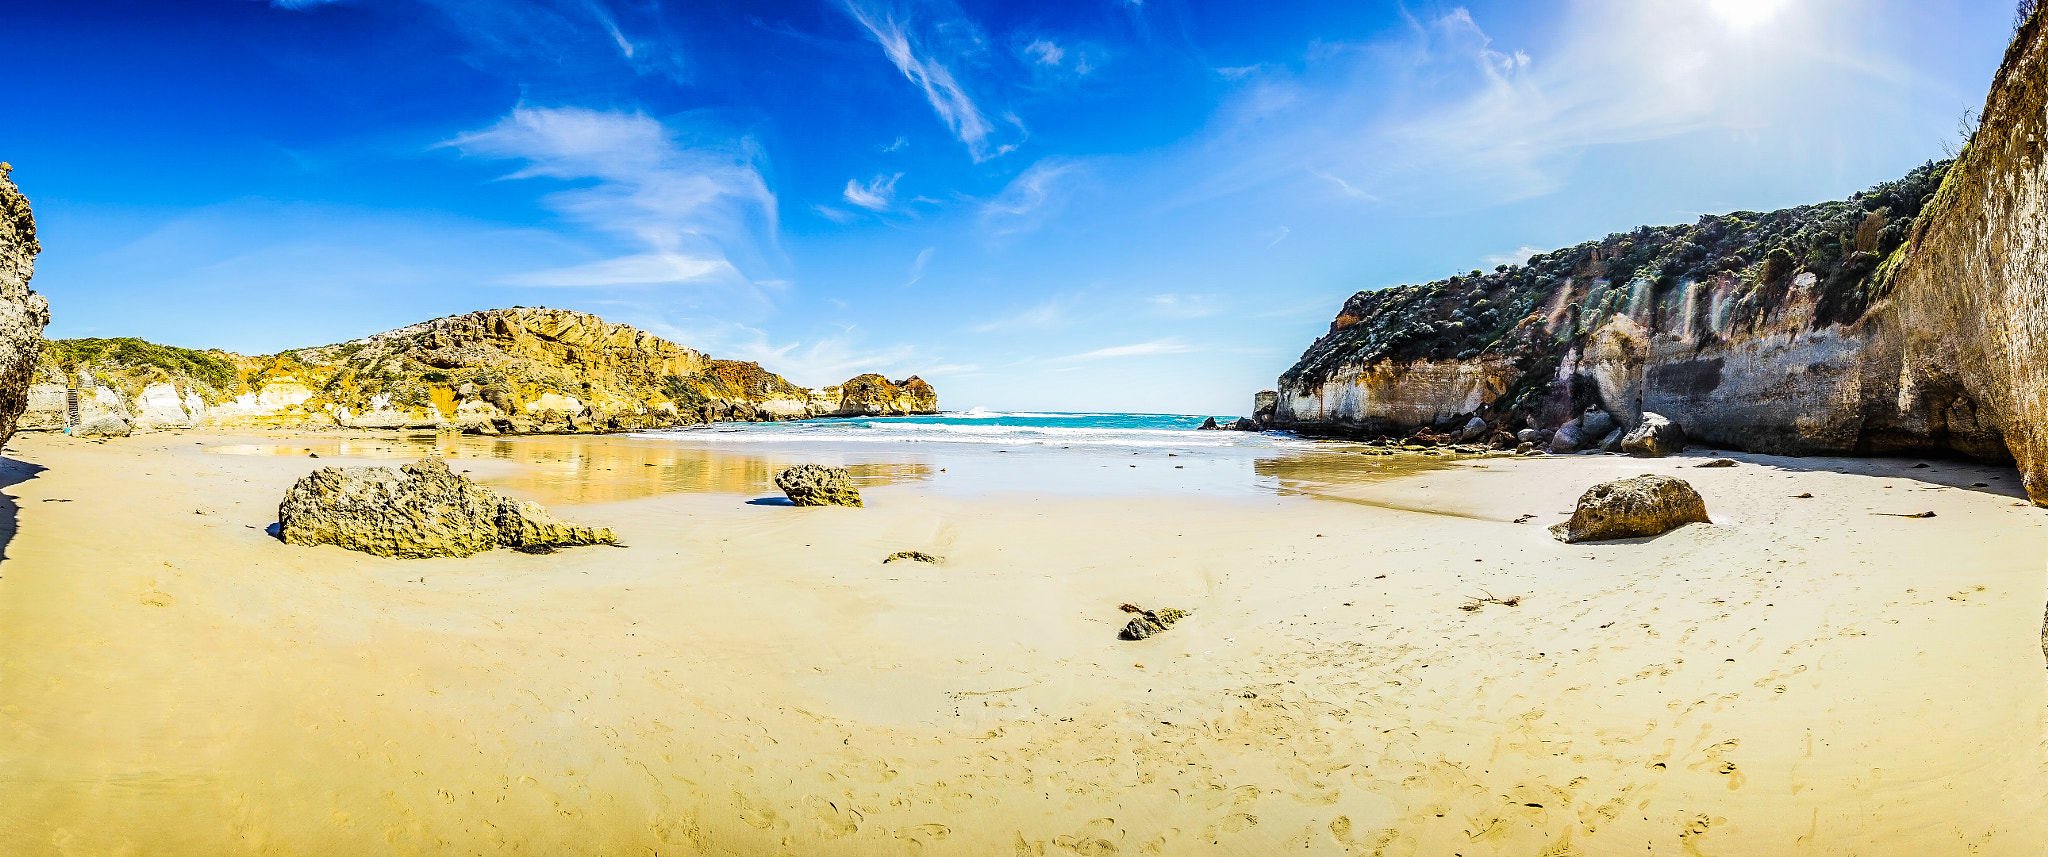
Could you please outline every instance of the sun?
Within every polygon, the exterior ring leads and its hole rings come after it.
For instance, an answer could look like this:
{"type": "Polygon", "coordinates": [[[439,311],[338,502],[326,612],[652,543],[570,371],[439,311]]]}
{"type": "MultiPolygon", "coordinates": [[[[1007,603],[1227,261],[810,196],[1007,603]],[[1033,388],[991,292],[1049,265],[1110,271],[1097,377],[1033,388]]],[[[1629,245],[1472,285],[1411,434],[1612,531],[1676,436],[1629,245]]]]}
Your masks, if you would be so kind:
{"type": "Polygon", "coordinates": [[[1740,29],[1748,29],[1769,20],[1788,4],[1788,0],[1702,0],[1708,9],[1719,16],[1731,26],[1740,29]]]}

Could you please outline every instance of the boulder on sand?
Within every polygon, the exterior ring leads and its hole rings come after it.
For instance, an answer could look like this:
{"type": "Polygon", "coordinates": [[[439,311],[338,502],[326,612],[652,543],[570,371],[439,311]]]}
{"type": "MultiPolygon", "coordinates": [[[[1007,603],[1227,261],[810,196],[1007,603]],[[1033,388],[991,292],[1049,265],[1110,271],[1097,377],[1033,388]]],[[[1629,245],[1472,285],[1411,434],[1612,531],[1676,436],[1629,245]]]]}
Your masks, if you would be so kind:
{"type": "Polygon", "coordinates": [[[322,468],[296,482],[279,507],[280,536],[285,542],[300,545],[329,544],[386,557],[409,558],[467,556],[501,546],[536,552],[564,546],[617,543],[611,529],[580,527],[561,522],[536,503],[507,498],[450,471],[442,459],[431,457],[395,469],[384,467],[322,468]]]}
{"type": "Polygon", "coordinates": [[[860,507],[864,504],[846,469],[812,464],[805,464],[786,469],[775,476],[775,483],[796,506],[820,506],[833,505],[860,507]]]}
{"type": "Polygon", "coordinates": [[[1685,481],[1668,476],[1647,475],[1640,477],[1606,482],[1592,487],[1582,494],[1570,520],[1549,528],[1554,537],[1568,543],[1655,536],[1689,523],[1711,523],[1700,495],[1685,481]]]}
{"type": "Polygon", "coordinates": [[[132,430],[130,424],[119,415],[107,414],[85,422],[69,431],[73,436],[86,437],[129,437],[132,430]]]}
{"type": "Polygon", "coordinates": [[[1683,451],[1685,446],[1683,429],[1660,414],[1644,411],[1641,422],[1621,441],[1620,450],[1636,457],[1662,457],[1683,451]]]}

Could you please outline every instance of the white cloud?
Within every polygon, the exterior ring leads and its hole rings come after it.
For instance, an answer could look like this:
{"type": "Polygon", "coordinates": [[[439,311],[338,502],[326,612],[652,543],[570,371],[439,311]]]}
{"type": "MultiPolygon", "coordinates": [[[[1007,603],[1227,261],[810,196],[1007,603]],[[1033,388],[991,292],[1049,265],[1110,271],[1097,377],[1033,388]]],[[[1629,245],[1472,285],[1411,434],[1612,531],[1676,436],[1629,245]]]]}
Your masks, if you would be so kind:
{"type": "Polygon", "coordinates": [[[513,275],[500,281],[508,285],[551,287],[591,287],[685,283],[721,278],[735,273],[731,265],[723,260],[709,260],[674,254],[650,253],[615,258],[574,266],[513,275]]]}
{"type": "Polygon", "coordinates": [[[1563,5],[1551,40],[1533,47],[1502,46],[1462,7],[1428,19],[1410,18],[1406,30],[1372,44],[1317,44],[1297,71],[1281,66],[1218,69],[1239,88],[1186,150],[1179,203],[1276,186],[1325,187],[1346,198],[1439,209],[1481,207],[1552,192],[1593,147],[1643,143],[1705,132],[1751,133],[1850,121],[1860,112],[1898,110],[1882,100],[1886,85],[1904,93],[1928,87],[1926,82],[1878,58],[1859,41],[1870,34],[1851,0],[1664,0],[1577,0],[1563,5]],[[1857,77],[1883,86],[1847,86],[1857,77]]]}
{"type": "Polygon", "coordinates": [[[1221,312],[1221,305],[1215,297],[1210,295],[1188,295],[1168,293],[1149,296],[1146,300],[1148,314],[1158,317],[1181,319],[1190,319],[1212,316],[1221,312]]]}
{"type": "Polygon", "coordinates": [[[878,175],[864,185],[857,180],[849,180],[843,193],[844,200],[854,205],[874,211],[885,211],[891,207],[897,182],[902,176],[901,172],[887,176],[878,175]]]}
{"type": "MultiPolygon", "coordinates": [[[[933,57],[909,26],[892,11],[878,12],[855,2],[848,2],[845,7],[850,15],[869,32],[886,56],[910,82],[918,86],[941,121],[965,145],[976,162],[1007,153],[1015,145],[998,145],[990,140],[995,128],[946,64],[933,57]]],[[[971,24],[960,20],[961,29],[971,29],[971,24]]]]}
{"type": "Polygon", "coordinates": [[[1025,46],[1024,53],[1033,60],[1040,64],[1054,66],[1060,65],[1065,56],[1065,52],[1058,44],[1046,39],[1037,39],[1025,46]]]}
{"type": "Polygon", "coordinates": [[[993,234],[1004,235],[1035,229],[1056,213],[1070,190],[1067,180],[1073,177],[1081,168],[1076,162],[1051,157],[1035,163],[1014,179],[995,197],[983,205],[981,217],[993,234]]]}
{"type": "Polygon", "coordinates": [[[1082,353],[1053,358],[1046,362],[1072,363],[1117,358],[1186,353],[1198,350],[1194,347],[1170,338],[1147,342],[1102,348],[1082,353]]]}
{"type": "Polygon", "coordinates": [[[1524,245],[1507,254],[1488,255],[1483,259],[1487,266],[1510,265],[1517,266],[1526,263],[1530,257],[1539,253],[1548,252],[1543,248],[1524,245]]]}
{"type": "Polygon", "coordinates": [[[975,325],[969,328],[971,332],[984,333],[1005,330],[1028,329],[1048,329],[1066,326],[1071,323],[1067,310],[1078,300],[1073,296],[1058,296],[1036,305],[987,322],[975,325]]]}
{"type": "Polygon", "coordinates": [[[857,327],[848,327],[837,334],[776,344],[763,331],[739,326],[741,336],[728,342],[718,356],[755,362],[796,383],[809,387],[820,387],[840,383],[858,374],[875,372],[901,379],[918,352],[914,346],[902,344],[874,347],[864,344],[865,337],[857,327]]]}
{"type": "Polygon", "coordinates": [[[668,127],[644,114],[569,108],[519,107],[491,127],[459,136],[448,143],[467,155],[525,161],[508,179],[544,178],[596,182],[591,186],[551,193],[546,199],[555,210],[642,249],[613,259],[517,277],[529,285],[603,285],[740,281],[730,255],[758,253],[761,244],[773,241],[776,203],[744,147],[685,147],[668,127]]]}
{"type": "Polygon", "coordinates": [[[935,253],[936,247],[927,247],[918,253],[910,269],[909,278],[902,287],[906,288],[917,283],[923,278],[927,264],[935,253]]]}

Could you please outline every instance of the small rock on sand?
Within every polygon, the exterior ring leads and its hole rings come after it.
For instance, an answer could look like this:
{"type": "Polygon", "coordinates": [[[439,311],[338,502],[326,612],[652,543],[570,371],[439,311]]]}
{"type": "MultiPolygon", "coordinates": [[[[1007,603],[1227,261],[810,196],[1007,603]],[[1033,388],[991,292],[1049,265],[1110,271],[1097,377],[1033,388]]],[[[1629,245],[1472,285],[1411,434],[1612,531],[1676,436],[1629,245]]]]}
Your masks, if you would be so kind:
{"type": "Polygon", "coordinates": [[[1176,608],[1163,608],[1157,611],[1148,610],[1133,604],[1126,603],[1120,606],[1121,610],[1135,615],[1119,634],[1119,639],[1129,641],[1142,640],[1164,631],[1186,615],[1186,611],[1176,608]]]}
{"type": "Polygon", "coordinates": [[[864,504],[846,469],[812,464],[805,464],[786,469],[775,476],[775,483],[796,506],[821,506],[832,505],[860,507],[864,504]]]}
{"type": "Polygon", "coordinates": [[[1733,460],[1722,458],[1716,458],[1700,464],[1694,465],[1697,468],[1724,468],[1737,466],[1737,462],[1733,460]]]}
{"type": "Polygon", "coordinates": [[[934,564],[939,564],[942,558],[919,551],[900,551],[892,554],[884,560],[883,565],[900,560],[908,560],[934,564]]]}
{"type": "Polygon", "coordinates": [[[1702,497],[1684,480],[1666,476],[1644,476],[1602,483],[1587,490],[1579,499],[1576,509],[1568,521],[1549,528],[1555,538],[1568,543],[1654,536],[1690,523],[1710,523],[1702,497]]]}

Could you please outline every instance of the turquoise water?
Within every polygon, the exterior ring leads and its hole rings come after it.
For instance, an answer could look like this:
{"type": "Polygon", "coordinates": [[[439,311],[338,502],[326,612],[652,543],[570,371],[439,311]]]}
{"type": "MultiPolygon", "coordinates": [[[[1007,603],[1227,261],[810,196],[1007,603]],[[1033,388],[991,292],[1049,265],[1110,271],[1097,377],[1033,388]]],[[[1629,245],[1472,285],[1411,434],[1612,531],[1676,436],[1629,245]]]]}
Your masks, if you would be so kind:
{"type": "Polygon", "coordinates": [[[1197,431],[1207,417],[1196,415],[1105,413],[1001,412],[977,409],[929,416],[822,419],[774,423],[724,424],[648,433],[642,435],[717,444],[929,444],[991,446],[1006,448],[1129,449],[1269,449],[1301,447],[1308,443],[1283,432],[1197,431]]]}

